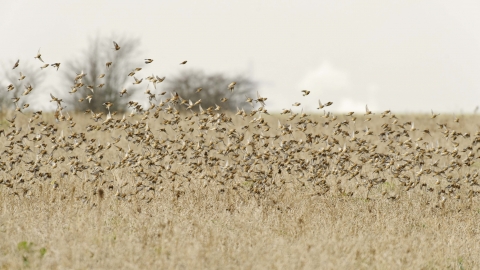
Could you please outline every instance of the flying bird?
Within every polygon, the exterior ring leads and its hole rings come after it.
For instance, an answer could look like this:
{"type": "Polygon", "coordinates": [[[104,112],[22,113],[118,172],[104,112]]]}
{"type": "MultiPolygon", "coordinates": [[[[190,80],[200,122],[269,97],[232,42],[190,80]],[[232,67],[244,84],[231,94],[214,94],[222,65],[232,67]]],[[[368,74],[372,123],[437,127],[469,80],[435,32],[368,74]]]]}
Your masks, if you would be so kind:
{"type": "Polygon", "coordinates": [[[236,84],[235,80],[234,82],[231,82],[228,86],[228,88],[232,93],[236,84]]]}
{"type": "Polygon", "coordinates": [[[38,59],[43,62],[44,62],[41,57],[40,48],[37,53],[37,54],[38,55],[33,58],[38,59]]]}
{"type": "Polygon", "coordinates": [[[187,63],[187,61],[184,61],[179,64],[182,65],[183,65],[187,63]]]}
{"type": "Polygon", "coordinates": [[[19,65],[19,58],[14,65],[12,69],[14,69],[18,67],[19,65]]]}
{"type": "Polygon", "coordinates": [[[107,70],[108,69],[108,67],[109,69],[112,64],[112,62],[107,62],[106,65],[107,70]]]}
{"type": "Polygon", "coordinates": [[[148,64],[153,62],[153,59],[145,59],[145,63],[148,64]]]}
{"type": "Polygon", "coordinates": [[[134,76],[135,83],[132,84],[139,84],[143,81],[143,77],[142,79],[138,79],[135,77],[134,76]]]}
{"type": "Polygon", "coordinates": [[[301,92],[305,93],[302,95],[305,96],[306,96],[310,94],[310,91],[308,90],[302,90],[301,92]]]}
{"type": "Polygon", "coordinates": [[[113,40],[114,48],[114,49],[118,51],[118,49],[119,51],[121,47],[114,41],[113,40]]]}
{"type": "Polygon", "coordinates": [[[57,72],[61,63],[55,63],[50,65],[53,67],[56,67],[57,68],[57,72]]]}

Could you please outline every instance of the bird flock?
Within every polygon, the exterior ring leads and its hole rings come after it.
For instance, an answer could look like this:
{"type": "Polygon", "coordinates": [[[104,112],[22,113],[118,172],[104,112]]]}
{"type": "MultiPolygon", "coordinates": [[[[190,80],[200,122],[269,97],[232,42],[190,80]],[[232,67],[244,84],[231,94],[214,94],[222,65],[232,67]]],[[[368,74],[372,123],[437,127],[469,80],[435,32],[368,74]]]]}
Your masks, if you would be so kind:
{"type": "MultiPolygon", "coordinates": [[[[3,148],[0,158],[0,185],[11,194],[22,196],[32,195],[32,186],[47,183],[55,190],[60,190],[72,180],[92,185],[94,192],[108,190],[119,199],[128,199],[140,193],[147,201],[153,198],[145,194],[160,194],[166,185],[174,183],[177,190],[192,185],[202,188],[218,188],[220,192],[232,190],[253,196],[261,196],[279,189],[301,187],[315,196],[331,194],[372,198],[375,193],[379,197],[394,201],[404,194],[415,191],[433,195],[439,207],[449,199],[471,200],[479,194],[478,154],[480,138],[480,130],[474,124],[462,125],[459,117],[440,116],[432,111],[430,117],[422,122],[426,127],[420,127],[406,116],[397,116],[389,110],[375,114],[366,105],[364,113],[335,114],[327,110],[332,102],[323,103],[318,99],[318,114],[308,114],[297,108],[303,103],[312,103],[313,93],[307,89],[296,92],[300,100],[278,114],[271,114],[266,110],[268,98],[257,93],[256,97],[246,97],[244,106],[235,112],[223,111],[220,105],[203,109],[200,100],[194,102],[176,93],[155,93],[149,89],[145,93],[149,106],[144,107],[140,101],[129,101],[126,115],[109,111],[113,103],[104,102],[105,111],[87,110],[82,114],[65,111],[64,97],[81,90],[87,94],[77,102],[91,101],[104,85],[88,86],[81,82],[86,75],[104,78],[105,74],[87,74],[82,71],[73,78],[74,83],[70,92],[50,94],[53,114],[24,111],[29,105],[19,106],[22,97],[14,97],[15,111],[10,112],[0,130],[0,141],[3,148]]],[[[144,80],[155,85],[166,79],[154,75],[138,79],[134,74],[142,68],[135,68],[127,75],[134,78],[133,84],[141,84],[144,80]]],[[[225,86],[226,95],[234,95],[237,82],[225,86]]],[[[25,83],[24,97],[32,92],[33,86],[25,83]]],[[[118,89],[120,97],[127,98],[127,89],[118,89]]],[[[121,50],[120,45],[113,41],[115,51],[121,50]]],[[[209,90],[200,88],[192,89],[192,93],[209,90]]],[[[39,50],[35,58],[44,63],[39,50]]],[[[22,67],[18,60],[12,69],[22,67]]],[[[144,59],[146,64],[152,63],[154,59],[144,59]]],[[[50,65],[58,70],[60,63],[50,65]]],[[[7,92],[12,90],[11,84],[6,86],[7,92]]],[[[228,97],[219,97],[220,104],[228,97]]],[[[113,63],[108,61],[105,66],[109,68],[113,63]]]]}

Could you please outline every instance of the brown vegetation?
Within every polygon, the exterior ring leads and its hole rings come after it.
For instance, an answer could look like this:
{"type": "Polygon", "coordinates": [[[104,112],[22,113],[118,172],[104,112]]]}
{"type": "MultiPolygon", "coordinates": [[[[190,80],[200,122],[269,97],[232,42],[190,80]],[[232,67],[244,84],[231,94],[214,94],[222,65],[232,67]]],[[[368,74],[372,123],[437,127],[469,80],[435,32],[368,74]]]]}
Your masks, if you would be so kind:
{"type": "MultiPolygon", "coordinates": [[[[16,112],[7,112],[0,133],[0,237],[0,269],[37,268],[51,269],[82,268],[107,269],[117,268],[138,269],[191,268],[302,269],[372,268],[385,269],[475,268],[479,263],[479,166],[478,155],[480,136],[477,116],[454,116],[433,114],[426,116],[407,115],[397,116],[389,111],[376,114],[367,109],[363,116],[353,112],[336,116],[327,111],[332,102],[319,105],[324,115],[308,115],[299,109],[283,111],[281,115],[270,115],[266,109],[267,96],[246,97],[247,104],[235,114],[224,111],[219,105],[202,108],[202,102],[188,100],[178,93],[158,94],[153,90],[147,93],[148,105],[128,100],[128,113],[124,115],[111,112],[112,102],[105,102],[103,111],[86,110],[83,115],[65,111],[64,100],[68,93],[50,94],[53,113],[29,112],[17,106],[16,112]]],[[[71,78],[77,88],[83,88],[85,74],[81,73],[71,78]]],[[[297,93],[300,103],[310,102],[311,93],[306,90],[297,93]]],[[[238,83],[225,85],[225,95],[235,95],[238,83]]],[[[156,81],[161,79],[151,75],[147,80],[156,81]]],[[[139,85],[143,78],[135,78],[139,85]]]]}

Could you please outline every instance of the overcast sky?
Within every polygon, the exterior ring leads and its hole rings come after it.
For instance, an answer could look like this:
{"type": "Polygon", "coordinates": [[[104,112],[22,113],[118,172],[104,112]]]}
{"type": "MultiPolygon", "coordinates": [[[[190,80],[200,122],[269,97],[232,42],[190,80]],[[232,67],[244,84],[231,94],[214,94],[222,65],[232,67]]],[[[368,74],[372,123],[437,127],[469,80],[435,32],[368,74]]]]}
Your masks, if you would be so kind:
{"type": "MultiPolygon", "coordinates": [[[[153,73],[168,77],[176,74],[183,68],[201,68],[208,72],[245,73],[258,82],[260,95],[268,97],[267,108],[272,111],[290,107],[297,100],[306,109],[317,108],[317,99],[335,102],[331,109],[339,111],[362,110],[367,103],[372,110],[382,111],[390,108],[396,112],[428,112],[432,109],[441,112],[472,112],[480,102],[480,1],[344,1],[334,0],[312,1],[249,0],[235,1],[125,1],[121,0],[109,1],[58,1],[50,0],[36,1],[2,1],[0,10],[1,64],[12,65],[18,58],[32,61],[39,47],[46,63],[65,61],[87,47],[88,38],[99,34],[110,40],[112,35],[137,37],[141,39],[139,63],[146,57],[156,60],[146,68],[147,75],[153,73]],[[310,96],[302,97],[301,89],[311,90],[310,96]],[[186,66],[178,65],[182,60],[189,60],[186,66]]],[[[56,76],[51,69],[48,77],[56,76]]],[[[45,84],[43,91],[49,92],[45,84]]]]}

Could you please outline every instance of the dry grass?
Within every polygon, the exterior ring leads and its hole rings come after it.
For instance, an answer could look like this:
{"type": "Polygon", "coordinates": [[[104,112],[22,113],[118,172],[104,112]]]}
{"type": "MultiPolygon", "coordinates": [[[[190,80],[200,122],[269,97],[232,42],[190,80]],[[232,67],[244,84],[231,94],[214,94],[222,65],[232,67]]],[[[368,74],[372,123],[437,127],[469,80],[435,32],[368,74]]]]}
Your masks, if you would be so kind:
{"type": "MultiPolygon", "coordinates": [[[[299,92],[292,109],[279,115],[269,115],[266,109],[267,96],[248,97],[246,106],[235,114],[223,111],[220,106],[201,109],[201,100],[192,101],[175,93],[162,94],[155,86],[165,79],[154,75],[143,78],[138,74],[126,84],[152,84],[156,89],[145,91],[148,107],[143,107],[141,102],[129,101],[128,115],[109,114],[115,100],[105,100],[105,109],[84,114],[68,113],[64,106],[71,94],[80,95],[78,102],[104,101],[103,84],[87,85],[86,75],[107,82],[111,75],[105,66],[102,76],[82,72],[72,77],[71,92],[50,94],[53,113],[29,112],[28,96],[35,87],[20,79],[22,86],[6,85],[4,95],[13,100],[12,112],[5,112],[0,127],[0,269],[340,269],[472,269],[480,266],[480,174],[479,169],[480,117],[472,115],[455,118],[450,115],[395,115],[389,111],[373,114],[366,108],[365,114],[334,115],[326,112],[322,115],[306,115],[299,105],[311,101],[310,91],[299,92]]],[[[214,102],[220,104],[238,93],[231,85],[225,85],[225,95],[214,102]]],[[[126,88],[117,94],[127,100],[126,88]]],[[[318,106],[328,111],[332,102],[318,106]]]]}
{"type": "Polygon", "coordinates": [[[118,200],[113,191],[105,190],[103,200],[97,195],[85,199],[77,198],[78,194],[92,194],[91,187],[84,187],[77,181],[65,181],[58,190],[37,188],[29,197],[6,196],[6,190],[2,189],[0,220],[0,264],[3,269],[37,268],[50,269],[136,269],[200,269],[232,269],[330,269],[334,268],[363,269],[430,269],[434,268],[471,269],[479,265],[480,244],[479,229],[480,208],[453,201],[441,209],[433,207],[423,195],[418,193],[404,196],[395,201],[383,200],[367,200],[360,198],[329,195],[311,197],[308,190],[296,188],[280,190],[259,199],[253,196],[246,198],[231,190],[221,191],[214,188],[205,189],[193,183],[178,197],[174,191],[175,183],[166,184],[163,191],[156,194],[150,204],[133,197],[129,200],[118,200]],[[41,256],[42,247],[47,251],[41,256]]]}
{"type": "MultiPolygon", "coordinates": [[[[130,166],[107,171],[97,177],[70,174],[62,178],[58,176],[68,165],[51,168],[46,161],[40,172],[52,172],[52,178],[36,176],[19,182],[18,176],[26,167],[17,166],[10,171],[3,169],[3,184],[0,189],[0,269],[114,269],[320,269],[472,269],[480,266],[480,206],[477,196],[472,196],[469,191],[477,192],[475,185],[460,184],[462,188],[449,194],[444,192],[449,183],[443,180],[439,185],[433,184],[437,178],[427,174],[421,178],[426,187],[418,185],[411,189],[394,178],[370,187],[360,179],[347,180],[340,177],[328,176],[324,190],[308,182],[301,172],[276,174],[259,188],[258,180],[247,181],[238,177],[228,180],[229,175],[221,173],[224,160],[210,168],[204,166],[202,170],[220,172],[215,178],[202,178],[199,172],[186,173],[188,166],[174,163],[170,172],[161,169],[160,178],[147,184],[130,166]]],[[[406,116],[400,117],[399,124],[411,118],[420,129],[432,129],[432,142],[441,137],[434,124],[449,121],[447,117],[433,120],[423,116],[406,116]]],[[[465,116],[455,129],[472,133],[472,139],[458,146],[467,145],[475,136],[477,117],[465,116]]],[[[95,137],[101,145],[111,140],[112,131],[88,133],[88,140],[95,137]]],[[[83,162],[90,156],[84,146],[67,153],[55,152],[55,156],[76,154],[83,162]]],[[[477,165],[473,161],[472,165],[455,170],[452,175],[460,177],[477,171],[477,165]]],[[[76,130],[83,130],[92,121],[76,114],[76,130]]],[[[367,124],[377,134],[381,132],[380,125],[391,120],[377,119],[367,124]]],[[[115,151],[106,151],[102,166],[119,159],[115,151]]],[[[130,144],[135,153],[142,153],[142,146],[123,140],[119,145],[125,149],[130,144]]],[[[333,128],[319,126],[310,131],[319,134],[332,134],[333,128]]],[[[369,143],[379,145],[377,152],[387,151],[376,136],[368,139],[369,143]]],[[[179,134],[169,129],[167,134],[157,136],[173,138],[179,134]]],[[[274,127],[277,121],[277,116],[264,116],[274,127]]],[[[297,139],[305,137],[300,132],[282,138],[297,139]]],[[[56,124],[60,130],[68,130],[66,121],[56,124]]],[[[28,117],[18,118],[18,126],[25,126],[28,117]]],[[[237,131],[247,121],[235,119],[237,131]]],[[[415,174],[420,168],[412,166],[405,174],[415,174]]],[[[35,154],[26,152],[23,160],[33,159],[35,154]]],[[[55,123],[50,116],[42,116],[48,122],[55,123]]],[[[247,173],[240,167],[236,175],[247,173]]],[[[347,136],[343,141],[354,147],[347,136]]],[[[371,176],[372,172],[367,168],[364,175],[371,176]]],[[[314,120],[322,121],[319,116],[312,116],[314,120]]],[[[277,134],[274,129],[264,134],[277,134]]],[[[167,165],[170,155],[161,164],[167,165]]],[[[441,140],[446,149],[449,142],[441,140]]],[[[152,130],[157,129],[157,125],[152,123],[152,130]]],[[[344,146],[342,141],[334,148],[344,146]]],[[[3,147],[9,142],[2,139],[3,147]]],[[[54,144],[45,139],[49,147],[54,144]]],[[[231,156],[229,162],[237,162],[231,156]]],[[[340,117],[339,122],[349,118],[340,117]]]]}

